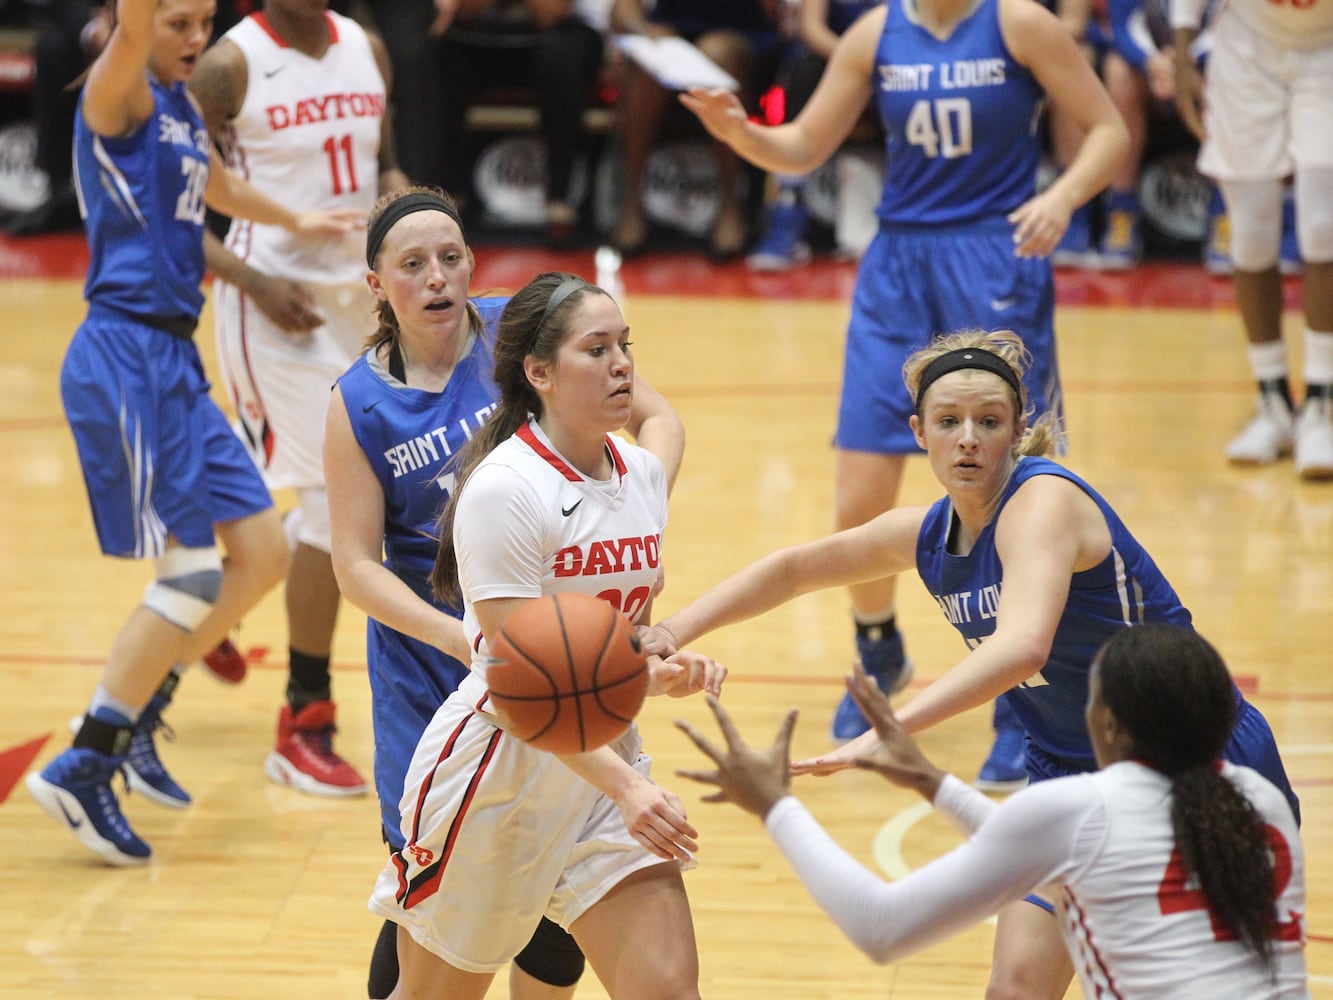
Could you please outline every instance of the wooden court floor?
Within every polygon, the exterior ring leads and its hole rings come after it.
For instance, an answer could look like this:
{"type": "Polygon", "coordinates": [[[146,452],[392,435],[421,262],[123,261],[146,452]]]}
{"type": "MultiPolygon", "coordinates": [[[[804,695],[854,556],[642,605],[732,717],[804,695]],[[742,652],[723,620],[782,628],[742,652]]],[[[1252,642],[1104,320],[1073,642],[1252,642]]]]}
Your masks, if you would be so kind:
{"type": "MultiPolygon", "coordinates": [[[[57,395],[59,357],[82,312],[77,282],[42,276],[0,279],[5,348],[0,356],[0,589],[0,997],[175,1000],[269,997],[363,997],[366,960],[378,927],[364,903],[383,857],[374,800],[320,801],[271,785],[261,775],[285,681],[285,632],[277,593],[246,618],[237,637],[255,667],[242,687],[224,688],[199,671],[189,673],[169,716],[178,736],[163,754],[196,803],[177,813],[131,796],[125,811],[156,852],[147,869],[104,868],[36,808],[19,782],[68,743],[68,718],[83,709],[114,631],[148,579],[148,568],[98,557],[79,473],[57,395]]],[[[1146,306],[1132,286],[1075,285],[1058,319],[1071,442],[1069,464],[1099,487],[1152,552],[1276,732],[1304,807],[1310,969],[1314,996],[1333,999],[1333,486],[1297,483],[1289,464],[1243,472],[1223,463],[1222,446],[1247,415],[1250,392],[1236,316],[1230,308],[1146,306]]],[[[641,370],[677,404],[690,437],[667,528],[665,613],[732,569],[773,548],[824,533],[831,527],[832,434],[850,268],[749,285],[735,272],[646,262],[627,277],[626,309],[641,370]]],[[[688,875],[701,957],[703,995],[711,1000],[904,1000],[982,996],[994,928],[984,924],[898,965],[877,968],[846,942],[810,901],[755,820],[729,807],[710,806],[672,771],[698,762],[672,718],[709,724],[702,701],[650,703],[640,720],[659,781],[680,792],[703,836],[699,868],[688,875]]],[[[795,752],[807,756],[826,746],[826,726],[852,653],[843,594],[811,596],[698,644],[731,667],[724,698],[751,739],[767,741],[786,707],[801,706],[795,752]]],[[[795,789],[839,840],[868,864],[894,873],[919,865],[957,843],[957,835],[910,797],[865,774],[799,780],[795,789]]],[[[372,751],[361,615],[345,608],[335,649],[340,751],[368,772],[372,751]]],[[[920,688],[956,661],[963,647],[915,579],[903,580],[899,610],[920,688]]],[[[988,747],[987,715],[980,709],[930,731],[922,741],[937,761],[971,779],[988,747]]],[[[475,287],[519,284],[543,265],[487,252],[475,287]]],[[[906,499],[927,502],[939,494],[924,462],[911,462],[906,499]]],[[[577,995],[594,1000],[607,995],[590,976],[577,995]]],[[[200,331],[206,362],[213,366],[209,316],[200,331]]],[[[1194,300],[1199,276],[1185,276],[1180,300],[1194,300]]],[[[558,262],[590,273],[590,254],[558,262]]]]}

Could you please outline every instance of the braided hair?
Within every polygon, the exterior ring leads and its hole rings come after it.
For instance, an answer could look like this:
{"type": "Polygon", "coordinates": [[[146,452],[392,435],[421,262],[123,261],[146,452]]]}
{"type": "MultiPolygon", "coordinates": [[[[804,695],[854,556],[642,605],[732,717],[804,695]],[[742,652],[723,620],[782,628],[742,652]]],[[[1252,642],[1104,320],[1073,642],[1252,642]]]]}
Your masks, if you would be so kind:
{"type": "Polygon", "coordinates": [[[1130,755],[1169,777],[1171,784],[1171,821],[1175,842],[1188,872],[1196,878],[1213,916],[1272,968],[1272,936],[1276,919],[1276,890],[1264,819],[1248,799],[1220,771],[1218,764],[1237,720],[1237,705],[1233,682],[1217,650],[1190,628],[1160,624],[1148,624],[1121,630],[1102,647],[1096,660],[1102,700],[1134,744],[1130,755]]]}

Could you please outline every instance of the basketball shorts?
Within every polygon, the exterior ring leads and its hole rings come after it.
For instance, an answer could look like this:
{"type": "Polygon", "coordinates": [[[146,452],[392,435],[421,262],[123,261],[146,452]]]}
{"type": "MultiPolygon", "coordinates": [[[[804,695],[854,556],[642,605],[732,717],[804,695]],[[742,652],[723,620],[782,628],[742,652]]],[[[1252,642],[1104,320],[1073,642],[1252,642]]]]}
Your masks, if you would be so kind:
{"type": "Polygon", "coordinates": [[[1263,38],[1233,13],[1225,10],[1214,25],[1214,43],[1206,75],[1205,139],[1197,163],[1203,174],[1221,181],[1271,180],[1285,178],[1298,170],[1333,167],[1333,46],[1305,51],[1289,49],[1263,38]]]}
{"type": "MultiPolygon", "coordinates": [[[[663,863],[632,839],[616,806],[551,754],[533,748],[498,729],[475,711],[486,702],[487,689],[481,676],[472,672],[433,717],[412,760],[402,801],[401,830],[406,847],[392,855],[380,875],[369,903],[369,910],[406,928],[417,943],[464,972],[494,973],[523,949],[543,915],[567,930],[579,917],[631,873],[663,863]]],[[[641,753],[637,727],[612,748],[646,777],[651,760],[641,753]]]]}
{"type": "Polygon", "coordinates": [[[1054,279],[1050,261],[1015,257],[1012,239],[1013,226],[1001,217],[957,227],[881,225],[860,264],[846,341],[843,380],[835,443],[839,449],[888,454],[912,454],[920,452],[908,424],[915,406],[903,383],[902,369],[907,357],[937,336],[966,329],[1011,330],[1019,334],[1033,359],[1025,380],[1034,417],[1050,410],[1060,418],[1062,407],[1054,333],[1054,279]]]}
{"type": "MultiPolygon", "coordinates": [[[[1282,792],[1291,806],[1298,824],[1300,820],[1299,800],[1291,785],[1279,753],[1274,736],[1266,719],[1258,709],[1243,699],[1238,690],[1237,695],[1237,722],[1223,754],[1227,761],[1254,769],[1282,792]]],[[[1026,763],[1031,781],[1035,782],[1095,770],[1095,764],[1052,755],[1034,743],[1029,736],[1026,745],[1026,763]]]]}
{"type": "Polygon", "coordinates": [[[237,416],[239,432],[272,488],[320,487],[324,484],[322,454],[325,419],[331,387],[360,354],[376,323],[371,313],[376,302],[364,283],[339,286],[304,285],[326,322],[307,334],[286,334],[259,309],[252,297],[230,284],[214,282],[217,351],[222,381],[237,416]]]}
{"type": "Polygon", "coordinates": [[[186,547],[203,548],[215,545],[213,525],[253,515],[273,506],[271,497],[252,461],[212,399],[195,343],[127,319],[89,318],[76,331],[61,367],[61,394],[76,446],[102,551],[111,556],[155,559],[165,551],[169,535],[186,547]]]}

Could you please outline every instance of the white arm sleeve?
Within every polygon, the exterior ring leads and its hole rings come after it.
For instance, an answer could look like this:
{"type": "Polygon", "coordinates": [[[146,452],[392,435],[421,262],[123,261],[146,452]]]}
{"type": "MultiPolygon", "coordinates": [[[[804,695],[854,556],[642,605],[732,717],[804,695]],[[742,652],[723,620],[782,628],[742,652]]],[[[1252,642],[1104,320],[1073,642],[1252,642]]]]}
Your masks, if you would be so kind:
{"type": "Polygon", "coordinates": [[[996,802],[951,774],[947,774],[938,789],[933,802],[934,807],[939,811],[962,833],[969,836],[976,832],[998,807],[996,802]]]}
{"type": "Polygon", "coordinates": [[[1082,830],[1089,822],[1105,824],[1104,806],[1092,783],[1081,776],[1042,782],[1016,794],[997,807],[972,840],[895,883],[887,883],[841,849],[795,797],[788,796],[775,805],[766,818],[766,828],[814,898],[850,940],[878,964],[892,962],[974,924],[1046,882],[1057,881],[1081,863],[1073,854],[1080,845],[1099,841],[1082,830]]]}

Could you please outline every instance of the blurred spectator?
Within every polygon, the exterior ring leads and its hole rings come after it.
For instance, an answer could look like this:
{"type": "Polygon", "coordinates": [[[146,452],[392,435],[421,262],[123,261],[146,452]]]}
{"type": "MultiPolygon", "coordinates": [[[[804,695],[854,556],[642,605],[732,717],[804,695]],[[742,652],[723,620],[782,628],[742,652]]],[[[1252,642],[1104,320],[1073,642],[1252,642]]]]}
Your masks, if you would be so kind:
{"type": "MultiPolygon", "coordinates": [[[[48,198],[44,203],[10,218],[3,228],[11,235],[29,235],[82,228],[72,181],[73,128],[79,88],[72,86],[102,49],[110,33],[112,5],[93,4],[87,0],[54,0],[39,6],[38,24],[42,32],[36,44],[33,114],[37,137],[36,166],[48,176],[48,198]]],[[[214,39],[260,5],[260,0],[219,0],[213,35],[214,39]]]]}
{"type": "MultiPolygon", "coordinates": [[[[784,68],[785,120],[790,122],[805,105],[818,82],[838,37],[864,12],[881,4],[885,0],[800,0],[795,40],[790,47],[788,65],[784,68]]],[[[746,261],[751,270],[768,271],[784,270],[809,260],[810,250],[805,236],[811,219],[801,199],[807,175],[779,175],[777,179],[777,193],[769,211],[766,229],[746,261]]]]}
{"type": "MultiPolygon", "coordinates": [[[[1137,265],[1144,251],[1141,212],[1136,188],[1153,114],[1171,110],[1175,97],[1175,67],[1167,0],[1108,0],[1112,43],[1101,68],[1108,91],[1129,128],[1130,151],[1103,197],[1103,232],[1098,251],[1098,267],[1124,271],[1137,265]]],[[[1196,61],[1203,58],[1211,38],[1202,33],[1191,50],[1196,61]]]]}
{"type": "Polygon", "coordinates": [[[579,214],[571,183],[584,132],[583,115],[603,63],[604,5],[592,0],[463,0],[451,24],[441,37],[439,59],[449,70],[449,85],[443,99],[443,112],[430,133],[444,149],[443,184],[465,207],[472,202],[471,177],[476,154],[464,123],[467,111],[488,88],[520,86],[531,91],[538,113],[546,157],[546,221],[548,241],[559,245],[572,241],[579,229],[579,214]]]}
{"type": "Polygon", "coordinates": [[[110,32],[110,19],[105,7],[81,0],[46,4],[39,16],[40,33],[34,53],[35,75],[32,99],[36,139],[36,165],[48,178],[47,201],[9,219],[4,228],[11,235],[24,235],[80,228],[78,207],[71,180],[72,166],[73,127],[78,91],[70,86],[101,50],[110,32]]]}
{"type": "MultiPolygon", "coordinates": [[[[659,0],[651,5],[645,0],[615,0],[611,17],[612,28],[621,33],[680,36],[696,45],[703,53],[740,83],[742,102],[751,107],[758,91],[767,83],[765,69],[770,75],[775,66],[780,42],[773,0],[659,0]]],[[[619,123],[623,145],[625,171],[622,210],[610,240],[625,258],[643,250],[650,234],[643,204],[643,181],[648,158],[659,137],[664,113],[672,95],[643,70],[627,61],[624,70],[619,123]]],[[[738,195],[743,163],[725,144],[713,142],[718,168],[718,210],[709,242],[710,257],[718,261],[732,260],[744,253],[749,239],[747,212],[738,195]]]]}
{"type": "Polygon", "coordinates": [[[379,34],[388,50],[395,78],[411,89],[411,99],[395,103],[393,125],[401,169],[416,183],[443,187],[445,181],[445,152],[440,137],[440,123],[444,114],[445,70],[438,56],[438,40],[448,26],[460,4],[460,0],[365,0],[379,34]]]}

